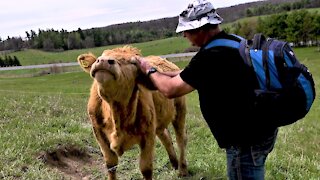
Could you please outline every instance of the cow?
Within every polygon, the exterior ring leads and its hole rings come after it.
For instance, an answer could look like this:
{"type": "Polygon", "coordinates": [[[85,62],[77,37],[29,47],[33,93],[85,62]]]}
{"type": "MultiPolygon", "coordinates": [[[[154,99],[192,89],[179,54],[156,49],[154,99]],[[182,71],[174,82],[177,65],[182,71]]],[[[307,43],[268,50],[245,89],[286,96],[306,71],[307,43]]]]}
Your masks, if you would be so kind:
{"type": "MultiPolygon", "coordinates": [[[[117,179],[116,172],[118,161],[125,151],[130,150],[134,145],[138,145],[140,150],[139,167],[144,179],[151,180],[153,175],[153,163],[156,137],[158,137],[166,150],[171,164],[174,169],[178,169],[179,176],[188,176],[186,154],[187,135],[185,126],[186,108],[185,96],[169,99],[156,90],[151,81],[138,67],[133,57],[141,56],[141,51],[137,48],[126,44],[125,46],[104,50],[101,56],[97,58],[95,55],[89,52],[78,56],[77,60],[79,64],[85,72],[89,73],[93,80],[88,101],[87,108],[88,115],[92,125],[94,135],[102,153],[107,169],[107,176],[109,180],[113,180],[117,179]],[[178,159],[168,127],[171,123],[175,133],[177,145],[179,152],[179,159],[178,159]]],[[[144,57],[159,69],[157,71],[179,70],[179,68],[171,62],[159,56],[148,56],[144,57]]]]}

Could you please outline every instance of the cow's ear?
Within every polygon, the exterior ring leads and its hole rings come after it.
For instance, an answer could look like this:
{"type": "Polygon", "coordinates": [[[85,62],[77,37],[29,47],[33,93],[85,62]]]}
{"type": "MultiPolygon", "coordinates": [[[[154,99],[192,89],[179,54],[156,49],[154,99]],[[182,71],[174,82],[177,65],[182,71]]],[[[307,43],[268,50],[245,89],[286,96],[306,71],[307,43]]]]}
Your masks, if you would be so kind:
{"type": "Polygon", "coordinates": [[[139,84],[145,87],[150,90],[157,90],[157,89],[154,85],[150,78],[146,75],[139,69],[138,70],[138,75],[137,79],[138,83],[139,84]]]}
{"type": "Polygon", "coordinates": [[[77,60],[80,66],[85,72],[89,73],[91,69],[91,65],[96,61],[96,57],[91,53],[85,53],[87,54],[82,54],[77,57],[77,60]]]}
{"type": "Polygon", "coordinates": [[[133,64],[137,67],[137,82],[140,86],[141,85],[150,90],[157,90],[157,89],[154,85],[150,78],[144,73],[141,70],[138,66],[137,63],[138,63],[136,59],[138,57],[132,57],[130,61],[133,64]]]}

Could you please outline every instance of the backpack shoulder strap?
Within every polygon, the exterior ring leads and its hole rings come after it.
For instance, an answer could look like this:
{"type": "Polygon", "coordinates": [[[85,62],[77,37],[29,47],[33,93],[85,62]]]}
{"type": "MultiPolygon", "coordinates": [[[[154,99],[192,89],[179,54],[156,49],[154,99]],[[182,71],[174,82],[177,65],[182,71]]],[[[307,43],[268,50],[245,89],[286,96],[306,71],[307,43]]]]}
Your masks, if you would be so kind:
{"type": "MultiPolygon", "coordinates": [[[[293,54],[293,52],[291,48],[288,44],[287,42],[278,40],[274,40],[273,42],[274,43],[270,45],[270,49],[274,50],[274,54],[275,58],[285,59],[284,54],[285,53],[287,52],[288,54],[291,50],[293,54]]],[[[291,62],[281,62],[284,63],[289,64],[289,66],[293,66],[291,65],[295,63],[296,62],[289,61],[291,62]]]]}
{"type": "Polygon", "coordinates": [[[250,54],[250,45],[248,44],[252,44],[252,42],[240,36],[233,34],[232,35],[236,37],[237,37],[241,40],[239,48],[239,52],[243,59],[246,65],[250,66],[248,67],[253,67],[252,60],[250,54]]]}
{"type": "Polygon", "coordinates": [[[236,41],[228,39],[216,39],[212,41],[206,46],[205,45],[205,49],[209,49],[209,48],[221,46],[225,47],[229,47],[238,49],[240,47],[240,43],[236,41]]]}
{"type": "Polygon", "coordinates": [[[254,35],[253,39],[253,43],[252,48],[255,49],[262,49],[262,46],[266,40],[265,36],[261,33],[258,33],[254,35]]]}
{"type": "Polygon", "coordinates": [[[250,54],[248,43],[246,39],[240,36],[234,35],[236,34],[230,34],[240,39],[242,40],[240,42],[234,41],[236,40],[224,39],[216,39],[210,42],[204,49],[209,49],[209,48],[222,46],[225,47],[229,47],[233,48],[238,49],[241,56],[245,63],[246,64],[250,67],[252,67],[252,63],[249,52],[250,54]]]}
{"type": "Polygon", "coordinates": [[[267,89],[270,89],[271,87],[270,77],[269,64],[268,57],[269,59],[269,54],[270,46],[273,41],[274,40],[270,38],[265,42],[267,43],[260,42],[260,45],[262,45],[262,58],[263,66],[265,73],[266,79],[266,83],[265,81],[267,89]]]}
{"type": "Polygon", "coordinates": [[[245,63],[246,64],[250,67],[253,67],[252,60],[250,54],[250,48],[248,44],[248,40],[244,39],[242,39],[240,43],[239,52],[243,59],[245,63]]]}

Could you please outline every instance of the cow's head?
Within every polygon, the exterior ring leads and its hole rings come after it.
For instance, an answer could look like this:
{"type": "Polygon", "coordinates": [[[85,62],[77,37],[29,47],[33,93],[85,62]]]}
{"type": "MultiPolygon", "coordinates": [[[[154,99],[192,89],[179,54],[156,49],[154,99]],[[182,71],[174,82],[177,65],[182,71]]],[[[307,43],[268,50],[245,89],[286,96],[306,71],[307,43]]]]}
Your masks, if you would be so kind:
{"type": "Polygon", "coordinates": [[[141,56],[140,50],[131,46],[123,46],[123,47],[107,50],[104,51],[101,56],[97,58],[91,53],[83,54],[79,55],[77,59],[79,64],[85,72],[89,73],[92,78],[98,83],[100,96],[104,98],[109,101],[115,100],[116,101],[121,101],[125,98],[128,98],[134,90],[138,88],[138,85],[142,85],[150,89],[154,90],[155,88],[149,78],[144,75],[137,66],[135,61],[131,59],[136,56],[141,56]]]}

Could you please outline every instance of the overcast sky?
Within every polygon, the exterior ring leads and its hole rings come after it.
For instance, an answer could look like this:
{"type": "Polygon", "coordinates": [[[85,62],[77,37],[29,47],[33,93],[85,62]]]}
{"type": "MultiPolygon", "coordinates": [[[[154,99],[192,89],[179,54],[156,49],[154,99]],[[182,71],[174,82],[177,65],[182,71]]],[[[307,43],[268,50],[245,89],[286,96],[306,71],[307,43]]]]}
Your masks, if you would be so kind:
{"type": "MultiPolygon", "coordinates": [[[[114,24],[141,21],[145,21],[169,17],[175,17],[187,7],[189,0],[2,0],[0,4],[1,5],[0,16],[0,36],[4,41],[8,36],[13,37],[26,37],[26,31],[34,30],[37,34],[39,29],[45,30],[50,29],[60,30],[63,29],[69,31],[77,30],[78,28],[85,29],[89,29],[95,27],[102,27],[114,24]]],[[[227,7],[248,2],[253,2],[259,0],[211,0],[216,8],[227,7]]]]}

